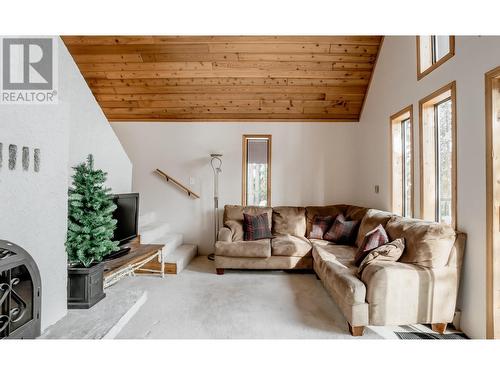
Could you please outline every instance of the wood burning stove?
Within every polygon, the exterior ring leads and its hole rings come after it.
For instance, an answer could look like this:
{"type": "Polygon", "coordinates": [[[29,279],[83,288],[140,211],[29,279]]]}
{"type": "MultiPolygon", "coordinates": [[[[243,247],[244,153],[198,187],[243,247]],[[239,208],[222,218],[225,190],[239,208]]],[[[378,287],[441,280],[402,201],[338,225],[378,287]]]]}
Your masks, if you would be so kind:
{"type": "Polygon", "coordinates": [[[38,268],[32,257],[22,248],[10,242],[4,240],[0,240],[0,339],[9,338],[23,339],[34,338],[40,335],[41,280],[38,268]]]}

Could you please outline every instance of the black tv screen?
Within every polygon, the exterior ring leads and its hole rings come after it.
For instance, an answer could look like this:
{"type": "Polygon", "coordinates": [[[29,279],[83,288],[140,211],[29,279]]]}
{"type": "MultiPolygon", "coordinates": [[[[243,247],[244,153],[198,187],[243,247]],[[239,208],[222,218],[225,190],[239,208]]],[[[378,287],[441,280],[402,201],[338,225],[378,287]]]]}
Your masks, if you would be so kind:
{"type": "Polygon", "coordinates": [[[119,246],[135,238],[138,234],[138,223],[139,201],[139,193],[128,193],[126,194],[115,194],[113,199],[118,208],[114,211],[113,216],[117,221],[116,227],[113,240],[115,241],[119,241],[119,246]]]}

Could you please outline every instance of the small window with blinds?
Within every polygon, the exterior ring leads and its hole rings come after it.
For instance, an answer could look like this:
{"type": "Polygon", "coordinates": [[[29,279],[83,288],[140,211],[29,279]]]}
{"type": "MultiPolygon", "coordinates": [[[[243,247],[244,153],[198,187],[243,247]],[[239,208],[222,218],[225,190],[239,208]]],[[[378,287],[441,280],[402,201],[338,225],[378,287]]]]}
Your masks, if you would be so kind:
{"type": "Polygon", "coordinates": [[[242,204],[250,206],[271,206],[271,149],[272,135],[243,135],[243,169],[242,173],[243,179],[243,185],[242,204]]]}

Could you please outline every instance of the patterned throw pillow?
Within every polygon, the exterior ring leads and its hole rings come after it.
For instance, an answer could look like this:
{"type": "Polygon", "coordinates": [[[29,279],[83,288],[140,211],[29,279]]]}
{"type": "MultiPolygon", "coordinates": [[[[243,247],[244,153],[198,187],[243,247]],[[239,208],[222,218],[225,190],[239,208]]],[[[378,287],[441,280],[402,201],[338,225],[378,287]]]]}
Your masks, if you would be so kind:
{"type": "Polygon", "coordinates": [[[366,234],[361,245],[358,250],[355,257],[355,265],[359,266],[363,260],[369,253],[372,250],[376,248],[389,242],[387,234],[385,230],[380,223],[377,227],[367,233],[366,234]]]}
{"type": "Polygon", "coordinates": [[[323,239],[325,232],[329,229],[331,225],[333,220],[332,216],[314,216],[312,227],[309,235],[309,239],[323,239]]]}
{"type": "Polygon", "coordinates": [[[243,213],[244,219],[244,241],[252,241],[261,239],[272,238],[272,234],[269,226],[269,222],[267,213],[254,216],[243,213]]]}
{"type": "Polygon", "coordinates": [[[400,238],[393,241],[378,247],[370,251],[360,264],[358,270],[358,274],[361,275],[362,271],[370,264],[376,262],[396,262],[401,257],[405,247],[405,242],[404,238],[400,238]]]}
{"type": "Polygon", "coordinates": [[[354,237],[358,226],[358,221],[347,221],[343,215],[339,214],[336,218],[333,224],[328,232],[324,235],[323,239],[340,244],[348,244],[352,243],[354,237]]]}

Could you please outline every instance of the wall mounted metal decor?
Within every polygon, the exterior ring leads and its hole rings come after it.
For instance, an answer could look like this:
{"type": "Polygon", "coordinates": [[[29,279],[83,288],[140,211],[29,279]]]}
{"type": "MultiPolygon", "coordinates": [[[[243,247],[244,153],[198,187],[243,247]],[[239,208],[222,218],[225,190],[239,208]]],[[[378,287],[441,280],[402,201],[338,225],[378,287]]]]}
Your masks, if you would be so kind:
{"type": "MultiPolygon", "coordinates": [[[[34,148],[32,153],[29,146],[22,146],[20,158],[23,171],[29,171],[31,162],[31,155],[33,155],[33,171],[37,173],[40,172],[41,166],[41,152],[40,148],[34,148]]],[[[8,149],[8,157],[6,156],[5,160],[8,160],[8,166],[9,170],[15,170],[17,165],[18,151],[18,146],[14,144],[9,144],[8,149]]],[[[4,154],[3,156],[4,146],[3,148],[4,143],[0,142],[0,171],[3,166],[4,154]]]]}

